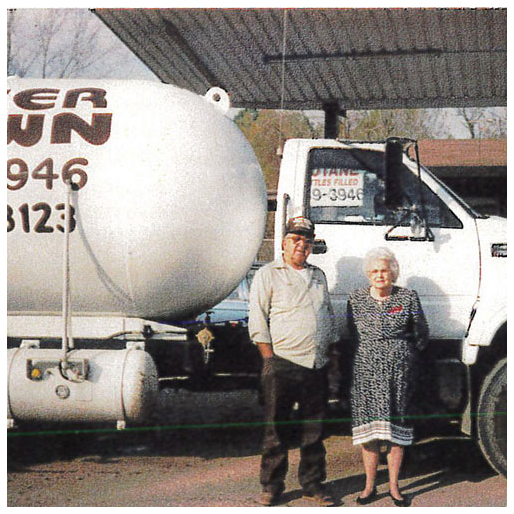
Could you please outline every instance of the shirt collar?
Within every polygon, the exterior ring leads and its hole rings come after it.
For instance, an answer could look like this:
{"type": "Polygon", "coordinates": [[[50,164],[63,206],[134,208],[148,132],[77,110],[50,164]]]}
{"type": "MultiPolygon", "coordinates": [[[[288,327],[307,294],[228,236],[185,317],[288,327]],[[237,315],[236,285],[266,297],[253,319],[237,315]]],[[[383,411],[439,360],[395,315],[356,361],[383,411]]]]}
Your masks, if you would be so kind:
{"type": "MultiPolygon", "coordinates": [[[[281,268],[287,269],[289,266],[285,262],[283,258],[283,255],[272,261],[272,266],[277,269],[283,269],[281,268]]],[[[310,263],[306,262],[305,265],[304,269],[312,268],[313,267],[310,263]]]]}

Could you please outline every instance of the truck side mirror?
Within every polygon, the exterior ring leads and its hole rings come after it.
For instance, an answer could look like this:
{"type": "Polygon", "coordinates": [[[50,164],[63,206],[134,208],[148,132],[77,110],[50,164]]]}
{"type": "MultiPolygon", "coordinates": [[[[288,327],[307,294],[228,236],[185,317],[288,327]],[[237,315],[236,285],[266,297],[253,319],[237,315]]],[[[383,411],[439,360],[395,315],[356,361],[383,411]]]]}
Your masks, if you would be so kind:
{"type": "Polygon", "coordinates": [[[321,239],[315,239],[314,241],[312,253],[315,254],[322,254],[326,253],[328,248],[327,249],[326,241],[321,239]]]}
{"type": "Polygon", "coordinates": [[[400,184],[400,171],[403,160],[403,145],[400,139],[394,138],[388,138],[386,144],[384,158],[384,166],[383,170],[385,187],[384,203],[388,210],[394,210],[401,206],[402,194],[400,184]]]}

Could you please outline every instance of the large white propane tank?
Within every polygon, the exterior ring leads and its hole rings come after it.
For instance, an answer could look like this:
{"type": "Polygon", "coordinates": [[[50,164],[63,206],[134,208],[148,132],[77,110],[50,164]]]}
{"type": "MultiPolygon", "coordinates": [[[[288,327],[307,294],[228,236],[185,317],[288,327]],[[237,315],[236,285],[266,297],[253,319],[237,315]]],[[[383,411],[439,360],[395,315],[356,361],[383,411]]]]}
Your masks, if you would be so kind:
{"type": "Polygon", "coordinates": [[[123,350],[75,350],[68,353],[69,364],[74,365],[77,377],[74,381],[67,378],[61,372],[62,351],[55,349],[43,349],[27,347],[9,349],[7,360],[8,386],[7,418],[13,422],[117,422],[122,429],[125,423],[138,424],[146,421],[156,403],[158,392],[158,380],[156,367],[148,353],[135,348],[123,350]]]}
{"type": "Polygon", "coordinates": [[[60,315],[62,307],[63,218],[66,196],[64,180],[71,179],[77,189],[72,195],[73,212],[70,237],[70,284],[73,315],[101,316],[110,315],[169,321],[194,316],[220,301],[236,286],[255,258],[264,234],[266,210],[266,190],[260,167],[249,143],[227,114],[229,99],[225,92],[214,88],[203,97],[170,85],[138,81],[9,78],[8,83],[8,158],[7,162],[8,206],[8,310],[10,315],[60,315]]]}

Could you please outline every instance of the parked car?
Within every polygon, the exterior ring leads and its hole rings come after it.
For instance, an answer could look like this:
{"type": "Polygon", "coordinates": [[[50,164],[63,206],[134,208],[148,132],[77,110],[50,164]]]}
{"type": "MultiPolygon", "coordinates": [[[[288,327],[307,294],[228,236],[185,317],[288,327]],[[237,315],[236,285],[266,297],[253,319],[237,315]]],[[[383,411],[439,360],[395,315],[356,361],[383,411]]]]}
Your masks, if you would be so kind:
{"type": "Polygon", "coordinates": [[[256,263],[233,291],[225,299],[215,306],[197,317],[195,321],[198,325],[197,338],[203,348],[206,376],[213,377],[227,376],[257,378],[260,372],[261,364],[261,357],[256,346],[251,342],[248,331],[249,292],[253,275],[260,265],[256,263]]]}
{"type": "Polygon", "coordinates": [[[250,280],[247,274],[238,285],[225,299],[215,306],[197,317],[195,321],[203,322],[207,324],[216,324],[229,323],[234,327],[240,324],[246,326],[248,322],[248,308],[250,280]]]}

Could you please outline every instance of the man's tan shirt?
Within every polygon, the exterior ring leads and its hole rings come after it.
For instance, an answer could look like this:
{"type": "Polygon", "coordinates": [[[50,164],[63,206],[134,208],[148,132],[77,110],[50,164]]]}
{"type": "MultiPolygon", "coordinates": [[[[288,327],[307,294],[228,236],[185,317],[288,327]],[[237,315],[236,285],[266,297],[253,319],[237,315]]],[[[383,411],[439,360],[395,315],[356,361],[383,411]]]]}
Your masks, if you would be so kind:
{"type": "Polygon", "coordinates": [[[324,366],[328,361],[328,347],[333,343],[338,342],[337,330],[324,272],[317,267],[306,263],[307,280],[296,270],[290,266],[280,257],[257,271],[253,280],[250,294],[249,325],[250,338],[255,343],[265,343],[272,344],[274,354],[304,367],[317,368],[324,366]]]}

